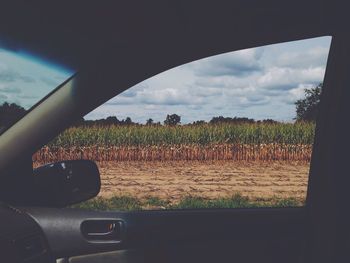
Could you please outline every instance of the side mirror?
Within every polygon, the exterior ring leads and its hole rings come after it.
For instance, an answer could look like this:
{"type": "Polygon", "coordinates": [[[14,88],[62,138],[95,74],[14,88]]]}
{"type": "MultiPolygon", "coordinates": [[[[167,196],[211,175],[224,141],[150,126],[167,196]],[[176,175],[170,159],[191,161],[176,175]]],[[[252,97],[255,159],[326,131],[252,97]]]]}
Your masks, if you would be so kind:
{"type": "Polygon", "coordinates": [[[85,160],[73,160],[69,161],[63,161],[45,165],[33,170],[34,176],[33,176],[35,188],[37,192],[34,203],[41,206],[45,205],[49,206],[62,207],[78,203],[89,199],[96,196],[99,192],[101,187],[100,174],[97,166],[93,161],[85,160]]]}

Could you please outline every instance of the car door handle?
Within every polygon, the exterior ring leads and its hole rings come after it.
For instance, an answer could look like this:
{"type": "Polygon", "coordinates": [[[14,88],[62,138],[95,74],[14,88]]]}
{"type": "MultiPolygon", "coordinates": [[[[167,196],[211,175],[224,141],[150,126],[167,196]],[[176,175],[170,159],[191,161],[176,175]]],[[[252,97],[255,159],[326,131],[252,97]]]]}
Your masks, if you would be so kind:
{"type": "Polygon", "coordinates": [[[120,220],[106,220],[93,219],[89,220],[85,220],[81,225],[81,231],[84,236],[87,240],[113,241],[120,241],[122,232],[123,224],[120,220]]]}

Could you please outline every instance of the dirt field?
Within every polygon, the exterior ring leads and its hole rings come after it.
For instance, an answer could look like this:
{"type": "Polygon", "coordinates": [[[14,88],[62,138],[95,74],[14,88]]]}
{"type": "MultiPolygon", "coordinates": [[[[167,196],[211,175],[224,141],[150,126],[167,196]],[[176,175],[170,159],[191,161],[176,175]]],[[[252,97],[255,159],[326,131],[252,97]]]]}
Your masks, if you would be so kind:
{"type": "Polygon", "coordinates": [[[175,161],[173,162],[108,162],[104,164],[99,164],[102,182],[102,188],[100,196],[105,197],[111,197],[115,195],[128,195],[139,198],[143,198],[149,196],[154,196],[174,202],[186,196],[198,196],[211,199],[222,197],[230,197],[237,192],[254,200],[276,198],[287,198],[291,197],[301,200],[305,200],[308,177],[309,165],[304,163],[264,162],[235,162],[229,161],[207,162],[193,162],[175,161]]]}

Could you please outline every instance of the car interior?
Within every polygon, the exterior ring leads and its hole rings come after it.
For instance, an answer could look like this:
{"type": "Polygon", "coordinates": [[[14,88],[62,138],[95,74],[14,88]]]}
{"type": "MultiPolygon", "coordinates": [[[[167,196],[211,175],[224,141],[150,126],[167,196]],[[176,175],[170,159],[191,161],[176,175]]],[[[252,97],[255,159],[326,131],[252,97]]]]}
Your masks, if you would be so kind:
{"type": "Polygon", "coordinates": [[[11,50],[27,49],[45,59],[66,65],[73,70],[69,78],[36,103],[23,117],[0,134],[0,262],[235,262],[348,262],[350,241],[348,193],[350,179],[347,166],[350,127],[346,121],[349,112],[350,54],[349,15],[345,1],[316,0],[304,1],[253,0],[213,1],[76,1],[5,1],[0,8],[0,45],[11,50]],[[100,171],[94,162],[86,160],[63,161],[33,169],[32,157],[35,152],[84,116],[105,102],[140,82],[167,70],[198,59],[233,51],[323,36],[332,36],[323,84],[319,116],[316,123],[315,141],[312,154],[306,203],[303,207],[266,208],[208,209],[129,211],[91,211],[70,206],[94,197],[101,191],[100,171]]]}

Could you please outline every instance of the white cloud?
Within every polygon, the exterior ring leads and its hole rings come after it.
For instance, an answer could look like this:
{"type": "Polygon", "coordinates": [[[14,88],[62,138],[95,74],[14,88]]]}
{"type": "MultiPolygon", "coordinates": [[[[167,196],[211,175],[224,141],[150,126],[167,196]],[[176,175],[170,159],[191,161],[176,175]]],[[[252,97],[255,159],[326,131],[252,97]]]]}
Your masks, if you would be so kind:
{"type": "Polygon", "coordinates": [[[275,67],[270,68],[262,75],[257,79],[257,87],[263,88],[272,89],[288,90],[296,87],[301,83],[313,83],[315,84],[321,82],[323,79],[325,68],[324,67],[304,68],[293,68],[275,67]]]}
{"type": "Polygon", "coordinates": [[[323,81],[330,39],[321,38],[287,43],[223,54],[193,62],[164,72],[144,81],[113,99],[86,117],[116,115],[119,119],[128,116],[137,121],[144,122],[148,117],[162,122],[167,114],[174,113],[181,115],[183,123],[190,122],[201,119],[208,120],[217,115],[247,117],[259,119],[268,118],[273,118],[277,120],[291,121],[295,115],[295,109],[294,102],[304,96],[304,89],[312,87],[323,81]]]}
{"type": "Polygon", "coordinates": [[[258,48],[254,49],[249,49],[233,52],[223,54],[211,57],[198,61],[193,62],[191,66],[195,74],[199,76],[245,76],[262,69],[262,66],[260,62],[264,49],[262,48],[258,48]]]}
{"type": "Polygon", "coordinates": [[[297,87],[288,91],[288,93],[285,97],[285,101],[288,103],[293,104],[298,100],[304,97],[304,90],[306,89],[310,89],[315,86],[311,84],[301,84],[297,87]]]}
{"type": "Polygon", "coordinates": [[[203,100],[199,97],[192,96],[187,89],[164,88],[165,89],[160,89],[156,90],[152,89],[146,89],[142,91],[137,94],[139,101],[146,104],[173,105],[188,105],[202,103],[203,100]]]}
{"type": "Polygon", "coordinates": [[[284,53],[279,56],[275,62],[276,67],[277,66],[294,68],[309,67],[317,67],[321,65],[324,65],[326,60],[327,60],[329,48],[327,47],[325,47],[318,46],[305,50],[301,50],[292,52],[284,53]]]}

